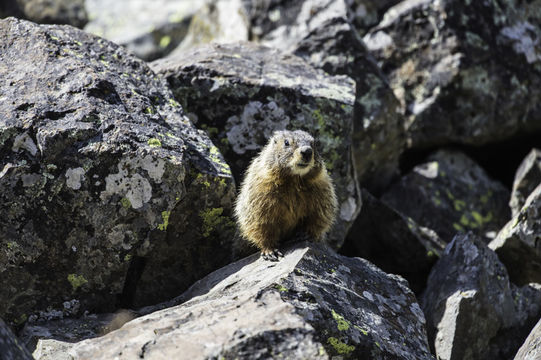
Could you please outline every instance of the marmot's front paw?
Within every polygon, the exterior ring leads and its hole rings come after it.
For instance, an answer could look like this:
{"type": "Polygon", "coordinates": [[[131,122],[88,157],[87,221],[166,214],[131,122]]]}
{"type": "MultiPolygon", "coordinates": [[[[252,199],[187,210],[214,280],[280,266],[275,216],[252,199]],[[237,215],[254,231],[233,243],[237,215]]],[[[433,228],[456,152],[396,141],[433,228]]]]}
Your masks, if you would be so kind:
{"type": "Polygon", "coordinates": [[[270,249],[266,250],[262,250],[261,253],[262,258],[267,261],[271,261],[275,262],[279,261],[279,259],[283,257],[283,254],[277,249],[270,249]]]}

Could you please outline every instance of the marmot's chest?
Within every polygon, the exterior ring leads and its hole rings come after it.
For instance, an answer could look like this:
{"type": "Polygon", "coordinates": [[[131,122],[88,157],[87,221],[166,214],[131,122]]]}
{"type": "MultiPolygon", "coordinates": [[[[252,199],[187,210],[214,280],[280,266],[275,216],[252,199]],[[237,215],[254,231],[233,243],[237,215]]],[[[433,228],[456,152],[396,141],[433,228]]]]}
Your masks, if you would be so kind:
{"type": "Polygon", "coordinates": [[[293,222],[297,222],[306,216],[313,206],[313,202],[314,196],[317,196],[314,191],[313,187],[302,184],[282,184],[275,189],[275,195],[278,199],[277,203],[283,212],[283,216],[290,218],[293,222]]]}

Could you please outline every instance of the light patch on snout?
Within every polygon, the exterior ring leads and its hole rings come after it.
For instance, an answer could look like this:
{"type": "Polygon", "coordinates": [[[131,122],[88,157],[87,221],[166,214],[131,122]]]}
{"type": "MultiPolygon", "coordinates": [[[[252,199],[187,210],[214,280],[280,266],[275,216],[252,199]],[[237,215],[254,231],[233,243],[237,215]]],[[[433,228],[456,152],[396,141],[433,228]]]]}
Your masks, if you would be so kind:
{"type": "Polygon", "coordinates": [[[291,170],[292,174],[302,176],[306,175],[312,168],[314,165],[314,159],[313,155],[308,163],[304,162],[302,155],[300,153],[300,149],[297,149],[294,154],[294,155],[292,159],[289,163],[288,165],[291,170]]]}

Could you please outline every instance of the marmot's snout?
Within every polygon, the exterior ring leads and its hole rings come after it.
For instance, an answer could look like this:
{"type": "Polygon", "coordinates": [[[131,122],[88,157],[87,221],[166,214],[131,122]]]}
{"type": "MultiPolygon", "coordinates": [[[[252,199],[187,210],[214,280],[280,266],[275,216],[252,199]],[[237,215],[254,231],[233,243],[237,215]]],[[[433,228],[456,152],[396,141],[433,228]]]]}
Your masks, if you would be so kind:
{"type": "Polygon", "coordinates": [[[313,152],[312,148],[309,146],[304,146],[299,149],[303,160],[305,162],[310,162],[312,158],[313,152]]]}

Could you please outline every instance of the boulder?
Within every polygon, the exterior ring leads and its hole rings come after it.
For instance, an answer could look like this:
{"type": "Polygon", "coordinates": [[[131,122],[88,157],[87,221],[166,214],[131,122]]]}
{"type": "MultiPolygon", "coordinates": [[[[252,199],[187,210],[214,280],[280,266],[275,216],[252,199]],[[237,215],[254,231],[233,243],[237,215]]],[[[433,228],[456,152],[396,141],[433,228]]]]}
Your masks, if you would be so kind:
{"type": "Polygon", "coordinates": [[[336,248],[342,244],[349,227],[360,209],[361,203],[351,155],[352,149],[351,133],[354,107],[354,82],[345,76],[331,76],[315,69],[298,57],[282,54],[276,50],[250,43],[236,43],[227,45],[208,45],[156,61],[151,64],[154,70],[166,78],[177,99],[197,126],[206,130],[225,156],[239,184],[251,160],[266,143],[273,131],[283,129],[303,129],[312,134],[319,142],[319,149],[333,178],[339,203],[339,211],[336,222],[329,236],[330,241],[336,248]]]}
{"type": "Polygon", "coordinates": [[[535,285],[531,287],[518,288],[510,284],[506,269],[496,256],[478,236],[470,233],[456,236],[448,245],[440,259],[432,269],[425,292],[420,303],[427,319],[427,330],[430,344],[438,359],[507,359],[515,353],[523,340],[522,334],[533,326],[531,322],[532,318],[537,319],[541,311],[541,285],[535,285]]]}
{"type": "Polygon", "coordinates": [[[425,288],[428,275],[432,267],[442,252],[446,244],[431,230],[418,225],[413,219],[405,217],[379,200],[363,188],[362,193],[363,205],[361,211],[353,225],[340,252],[345,255],[365,258],[386,272],[403,276],[409,283],[410,288],[418,295],[425,288]]]}
{"type": "Polygon", "coordinates": [[[537,0],[525,4],[521,1],[513,0],[502,3],[496,0],[466,2],[457,0],[404,0],[388,10],[380,23],[366,34],[363,39],[387,76],[396,96],[400,101],[407,117],[410,147],[416,148],[456,144],[479,145],[511,138],[541,129],[541,54],[539,50],[539,39],[541,35],[541,1],[537,0]]]}
{"type": "Polygon", "coordinates": [[[42,24],[67,24],[81,28],[89,21],[85,7],[85,0],[3,0],[0,4],[0,18],[11,16],[25,19],[42,24]]]}
{"type": "Polygon", "coordinates": [[[461,152],[449,150],[439,150],[428,157],[427,161],[415,167],[398,182],[391,186],[387,192],[382,196],[382,201],[406,216],[410,217],[420,225],[433,230],[446,242],[450,241],[457,232],[465,232],[470,230],[484,238],[487,242],[493,239],[502,226],[508,221],[510,214],[507,204],[509,197],[509,192],[503,185],[489,177],[476,163],[461,152]]]}
{"type": "Polygon", "coordinates": [[[75,359],[143,358],[148,359],[179,358],[193,359],[202,358],[235,358],[244,359],[293,358],[328,359],[339,357],[346,359],[372,358],[377,359],[432,359],[426,340],[423,315],[413,295],[402,278],[386,274],[364,259],[342,257],[323,246],[311,243],[299,243],[285,250],[284,258],[275,264],[254,255],[214,272],[197,283],[182,296],[183,304],[157,311],[128,322],[123,327],[104,336],[72,344],[67,353],[75,359]]]}
{"type": "Polygon", "coordinates": [[[6,325],[2,319],[0,319],[0,352],[2,360],[32,360],[33,358],[29,351],[25,348],[13,333],[10,328],[6,325]]]}
{"type": "Polygon", "coordinates": [[[381,191],[397,173],[399,157],[405,146],[406,136],[404,118],[400,112],[400,106],[384,76],[360,38],[358,30],[351,24],[357,20],[361,22],[368,21],[368,15],[391,5],[394,1],[370,1],[314,0],[282,2],[274,1],[243,1],[218,0],[209,2],[194,18],[187,40],[180,46],[179,51],[210,41],[225,43],[250,39],[288,54],[294,54],[303,58],[314,67],[322,69],[332,75],[347,75],[355,81],[355,103],[353,127],[353,157],[356,165],[359,184],[375,192],[381,191]],[[232,27],[229,23],[236,24],[232,31],[223,31],[232,27]]]}
{"type": "Polygon", "coordinates": [[[533,149],[524,159],[517,170],[515,176],[509,204],[511,208],[513,216],[516,216],[520,211],[524,204],[526,199],[541,182],[541,150],[537,149],[533,149]]]}
{"type": "Polygon", "coordinates": [[[514,360],[532,360],[541,358],[541,319],[535,327],[531,332],[525,341],[514,358],[514,360]]]}
{"type": "Polygon", "coordinates": [[[75,308],[62,303],[78,302],[78,310],[110,311],[119,305],[154,303],[177,295],[202,276],[230,261],[230,240],[234,228],[230,217],[235,188],[231,173],[217,149],[203,132],[193,127],[165,83],[142,62],[117,45],[68,26],[45,26],[10,18],[0,22],[0,114],[0,200],[0,283],[0,314],[8,322],[22,323],[34,312],[53,310],[73,314],[75,308]]]}
{"type": "Polygon", "coordinates": [[[88,11],[90,20],[85,27],[85,31],[98,35],[123,46],[143,60],[150,61],[165,56],[178,46],[186,35],[193,15],[199,8],[201,1],[197,0],[185,0],[181,1],[171,0],[161,0],[148,2],[142,1],[119,0],[113,2],[105,0],[86,0],[86,7],[88,11]]]}
{"type": "Polygon", "coordinates": [[[515,283],[520,285],[532,282],[541,283],[541,183],[529,196],[519,213],[512,218],[498,234],[496,238],[488,246],[495,251],[500,259],[507,267],[511,280],[515,283]]]}

